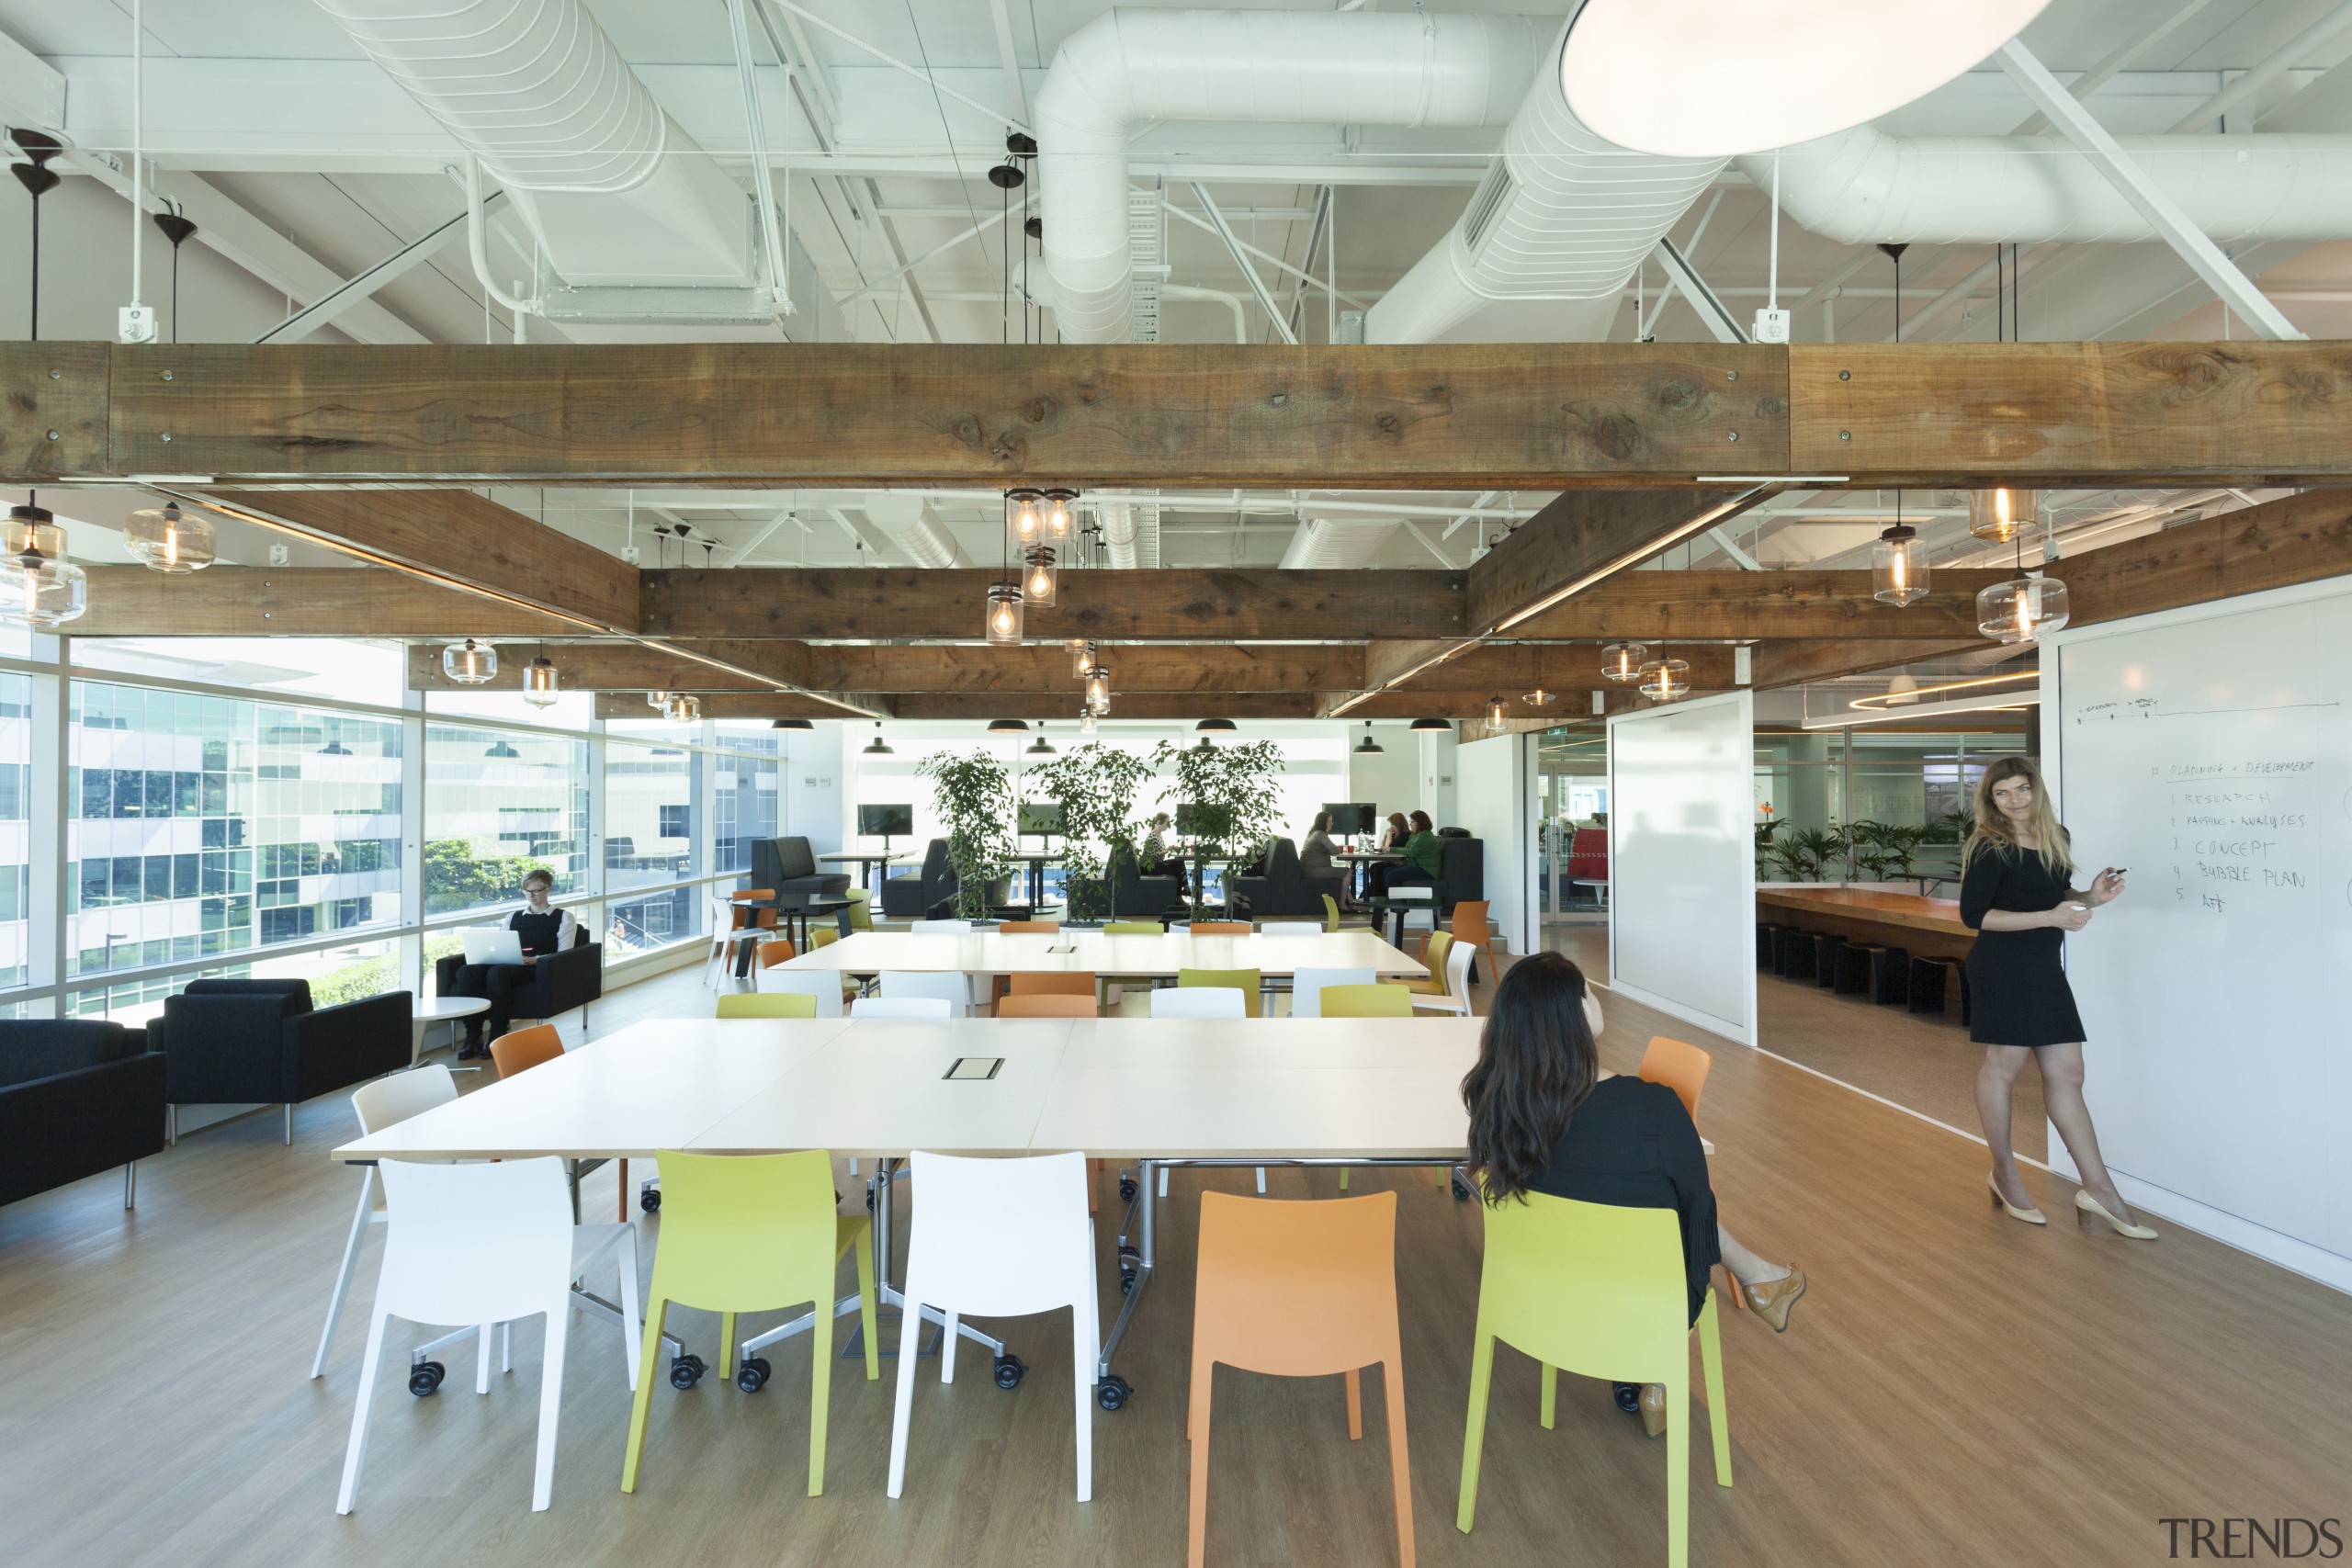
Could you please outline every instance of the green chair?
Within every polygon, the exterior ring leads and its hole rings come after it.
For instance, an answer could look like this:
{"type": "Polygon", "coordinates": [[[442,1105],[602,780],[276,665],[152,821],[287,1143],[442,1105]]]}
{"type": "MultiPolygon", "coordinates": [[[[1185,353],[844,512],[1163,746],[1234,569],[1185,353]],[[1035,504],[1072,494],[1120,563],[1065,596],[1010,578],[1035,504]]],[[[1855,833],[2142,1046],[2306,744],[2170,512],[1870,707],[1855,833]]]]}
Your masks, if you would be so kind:
{"type": "Polygon", "coordinates": [[[1412,1016],[1411,994],[1404,986],[1389,984],[1327,986],[1320,992],[1320,1009],[1323,1017],[1378,1018],[1412,1016]]]}
{"type": "MultiPolygon", "coordinates": [[[[1104,1010],[1117,999],[1123,987],[1130,986],[1148,988],[1158,984],[1155,976],[1126,975],[1102,975],[1098,977],[1098,1011],[1104,1010]]],[[[1157,920],[1107,921],[1102,928],[1103,935],[1161,935],[1165,933],[1165,924],[1157,920]]]]}
{"type": "Polygon", "coordinates": [[[815,1015],[815,998],[806,994],[786,993],[729,993],[718,998],[716,1016],[719,1019],[813,1019],[815,1015]]]}
{"type": "Polygon", "coordinates": [[[1495,1348],[1498,1338],[1537,1359],[1541,1366],[1540,1423],[1548,1430],[1555,1421],[1556,1369],[1614,1381],[1662,1384],[1666,1391],[1669,1568],[1687,1568],[1690,1393],[1689,1337],[1694,1327],[1700,1342],[1718,1485],[1733,1484],[1715,1296],[1710,1289],[1695,1325],[1690,1325],[1678,1215],[1671,1209],[1606,1206],[1532,1193],[1487,1209],[1484,1253],[1456,1527],[1465,1534],[1472,1529],[1495,1348]]]}
{"type": "Polygon", "coordinates": [[[1227,970],[1180,968],[1177,982],[1179,987],[1221,987],[1239,989],[1243,995],[1246,1017],[1261,1017],[1262,972],[1255,967],[1227,970]]]}
{"type": "Polygon", "coordinates": [[[873,927],[871,903],[872,895],[869,889],[856,888],[847,890],[845,895],[852,902],[846,911],[852,931],[872,931],[873,927]]]}
{"type": "MultiPolygon", "coordinates": [[[[639,1371],[625,1456],[622,1491],[635,1491],[665,1314],[672,1303],[720,1313],[722,1376],[735,1377],[737,1314],[814,1304],[808,1495],[822,1495],[837,1273],[840,1258],[854,1250],[867,1381],[879,1377],[870,1215],[838,1215],[830,1156],[821,1149],[759,1156],[711,1156],[665,1150],[659,1153],[664,1195],[639,1371]]],[[[738,1382],[748,1393],[765,1384],[767,1362],[752,1357],[738,1382]]]]}

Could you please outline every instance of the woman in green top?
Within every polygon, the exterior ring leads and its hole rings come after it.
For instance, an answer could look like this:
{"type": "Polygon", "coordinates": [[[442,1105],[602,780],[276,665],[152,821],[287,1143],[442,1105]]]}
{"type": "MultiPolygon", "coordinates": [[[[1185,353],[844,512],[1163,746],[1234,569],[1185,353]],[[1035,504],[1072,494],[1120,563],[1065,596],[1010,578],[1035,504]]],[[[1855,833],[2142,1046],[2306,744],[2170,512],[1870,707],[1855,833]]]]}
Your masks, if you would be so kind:
{"type": "Polygon", "coordinates": [[[1384,873],[1376,891],[1384,893],[1400,885],[1432,885],[1438,880],[1442,862],[1442,848],[1427,813],[1417,809],[1410,814],[1411,835],[1400,847],[1403,862],[1375,867],[1375,871],[1384,873]]]}

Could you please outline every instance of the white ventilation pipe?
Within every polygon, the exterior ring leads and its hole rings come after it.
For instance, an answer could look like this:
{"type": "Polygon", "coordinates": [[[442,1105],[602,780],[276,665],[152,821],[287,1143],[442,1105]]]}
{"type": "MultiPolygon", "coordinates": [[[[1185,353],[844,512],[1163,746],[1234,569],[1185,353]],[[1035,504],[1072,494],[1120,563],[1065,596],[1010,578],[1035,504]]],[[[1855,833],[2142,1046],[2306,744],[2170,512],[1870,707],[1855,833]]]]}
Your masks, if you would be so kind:
{"type": "Polygon", "coordinates": [[[909,557],[916,566],[934,569],[970,566],[970,562],[932,503],[917,497],[879,494],[870,497],[865,508],[867,520],[909,557]]]}
{"type": "Polygon", "coordinates": [[[753,213],[746,194],[663,112],[580,0],[316,0],[386,72],[496,176],[559,274],[570,285],[747,286],[756,281],[751,236],[753,213]]]}
{"type": "Polygon", "coordinates": [[[1113,9],[1064,40],[1035,100],[1046,267],[1054,280],[1059,332],[1067,342],[1124,341],[1130,330],[1129,138],[1134,123],[1153,120],[1408,126],[1501,125],[1524,94],[1536,67],[1535,38],[1526,19],[1493,17],[1348,12],[1113,9]]]}
{"type": "Polygon", "coordinates": [[[1283,570],[1349,569],[1366,566],[1375,559],[1401,527],[1399,523],[1339,521],[1327,518],[1302,519],[1278,566],[1283,570]]]}
{"type": "MultiPolygon", "coordinates": [[[[1854,245],[1878,242],[1944,243],[2149,242],[2162,237],[2081,152],[2052,138],[1896,138],[1867,126],[1781,151],[1781,208],[1806,230],[1854,245]]],[[[2121,147],[2209,237],[2222,243],[2273,239],[2334,240],[2352,233],[2352,135],[2250,134],[2119,137],[2121,147]]],[[[1769,178],[1771,155],[1738,159],[1749,177],[1769,178]]]]}
{"type": "Polygon", "coordinates": [[[1159,566],[1159,505],[1155,502],[1122,501],[1103,501],[1095,504],[1095,514],[1103,533],[1106,565],[1118,570],[1156,569],[1159,566]]]}
{"type": "Polygon", "coordinates": [[[1636,268],[1725,165],[1724,159],[1670,157],[1632,152],[1603,140],[1578,121],[1563,97],[1556,39],[1506,132],[1501,154],[1480,184],[1462,219],[1366,315],[1367,343],[1597,341],[1607,338],[1622,307],[1622,291],[1636,268]]]}

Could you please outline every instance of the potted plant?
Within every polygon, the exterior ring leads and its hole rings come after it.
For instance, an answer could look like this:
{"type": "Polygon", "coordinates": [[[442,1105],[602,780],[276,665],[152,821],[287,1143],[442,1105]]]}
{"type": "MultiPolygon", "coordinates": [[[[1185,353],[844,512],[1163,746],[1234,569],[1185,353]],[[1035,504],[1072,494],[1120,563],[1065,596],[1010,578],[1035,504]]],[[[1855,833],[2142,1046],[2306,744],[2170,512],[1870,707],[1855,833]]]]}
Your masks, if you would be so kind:
{"type": "Polygon", "coordinates": [[[1069,916],[1074,919],[1094,919],[1108,912],[1111,901],[1105,874],[1108,857],[1119,849],[1134,854],[1137,837],[1135,818],[1136,797],[1152,767],[1143,758],[1097,742],[1090,742],[1030,771],[1029,777],[1060,807],[1065,836],[1060,862],[1069,916]]]}
{"type": "MultiPolygon", "coordinates": [[[[1274,775],[1285,768],[1280,746],[1272,740],[1185,747],[1162,739],[1154,750],[1153,763],[1173,771],[1174,782],[1161,792],[1162,802],[1218,807],[1222,830],[1201,845],[1213,859],[1229,849],[1252,849],[1269,837],[1279,821],[1274,775]]],[[[1195,897],[1193,915],[1201,917],[1200,901],[1195,897]]]]}
{"type": "Polygon", "coordinates": [[[918,773],[933,782],[936,812],[946,827],[947,857],[956,877],[956,913],[963,918],[985,918],[990,906],[1008,889],[1015,846],[1010,829],[1015,818],[1010,776],[1004,761],[982,750],[967,754],[933,753],[919,763],[918,773]]]}
{"type": "Polygon", "coordinates": [[[1768,856],[1782,872],[1782,880],[1800,883],[1823,881],[1827,867],[1844,853],[1843,836],[1826,829],[1792,828],[1772,846],[1768,856]]]}

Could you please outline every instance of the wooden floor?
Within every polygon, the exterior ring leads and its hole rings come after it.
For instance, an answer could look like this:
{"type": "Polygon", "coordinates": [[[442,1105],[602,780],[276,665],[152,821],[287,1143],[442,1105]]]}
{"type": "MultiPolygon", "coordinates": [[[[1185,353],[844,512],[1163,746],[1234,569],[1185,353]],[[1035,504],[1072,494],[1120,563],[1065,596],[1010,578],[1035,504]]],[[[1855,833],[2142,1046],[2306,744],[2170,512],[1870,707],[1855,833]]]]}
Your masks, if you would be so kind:
{"type": "MultiPolygon", "coordinates": [[[[639,1492],[616,1491],[628,1409],[616,1331],[576,1318],[551,1512],[527,1512],[540,1335],[518,1332],[515,1371],[477,1398],[462,1355],[441,1395],[414,1401],[386,1379],[356,1516],[332,1514],[363,1336],[361,1310],[349,1313],[327,1378],[305,1377],[356,1184],[324,1155],[353,1130],[346,1100],[328,1096],[298,1111],[294,1148],[281,1148],[275,1110],[200,1133],[142,1168],[137,1213],[125,1215],[111,1175],[0,1209],[0,1554],[10,1564],[893,1564],[902,1568],[1182,1561],[1188,1450],[1182,1426],[1194,1196],[1204,1184],[1243,1190],[1248,1173],[1179,1174],[1164,1227],[1161,1274],[1122,1360],[1136,1403],[1095,1420],[1095,1501],[1073,1503],[1067,1316],[1000,1325],[1033,1369],[1019,1391],[998,1391],[970,1358],[954,1386],[920,1385],[906,1498],[884,1498],[890,1388],[834,1359],[828,1493],[804,1496],[808,1360],[787,1354],[755,1397],[711,1379],[689,1393],[659,1387],[639,1492]]],[[[1693,1563],[2143,1563],[2164,1560],[2166,1516],[2342,1516],[2352,1434],[2352,1310],[2344,1296],[2170,1225],[2152,1247],[2075,1229],[2064,1182],[2033,1181],[2056,1223],[2036,1231],[1990,1213],[1979,1147],[1784,1064],[1715,1043],[1702,1117],[1725,1223],[1759,1251],[1804,1262],[1815,1284],[1782,1338],[1744,1314],[1724,1325],[1736,1487],[1719,1491],[1694,1452],[1693,1563]]],[[[1399,1275],[1419,1560],[1430,1565],[1664,1562],[1664,1455],[1594,1382],[1566,1382],[1555,1431],[1537,1427],[1532,1364],[1500,1354],[1476,1535],[1453,1530],[1480,1217],[1417,1171],[1400,1175],[1399,1275]]],[[[1212,1564],[1377,1564],[1395,1561],[1379,1393],[1367,1392],[1366,1441],[1347,1441],[1339,1381],[1292,1382],[1220,1375],[1208,1547],[1212,1564]]],[[[690,973],[635,986],[597,1007],[595,1029],[709,1006],[690,973]]],[[[1610,1066],[1631,1068],[1648,1033],[1692,1032],[1618,999],[1602,1046],[1610,1066]]],[[[1275,1171],[1275,1196],[1329,1196],[1333,1177],[1275,1171]]],[[[716,1319],[684,1314],[689,1341],[712,1357],[716,1319]]],[[[368,1240],[354,1297],[365,1307],[381,1237],[368,1240]]],[[[597,1175],[590,1201],[609,1213],[611,1176],[597,1175]]]]}

